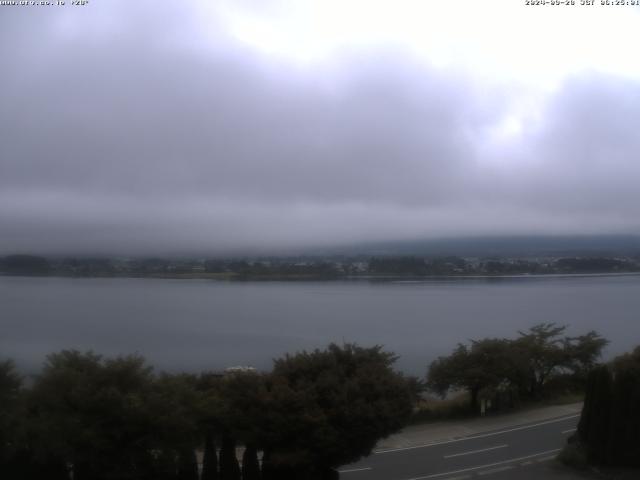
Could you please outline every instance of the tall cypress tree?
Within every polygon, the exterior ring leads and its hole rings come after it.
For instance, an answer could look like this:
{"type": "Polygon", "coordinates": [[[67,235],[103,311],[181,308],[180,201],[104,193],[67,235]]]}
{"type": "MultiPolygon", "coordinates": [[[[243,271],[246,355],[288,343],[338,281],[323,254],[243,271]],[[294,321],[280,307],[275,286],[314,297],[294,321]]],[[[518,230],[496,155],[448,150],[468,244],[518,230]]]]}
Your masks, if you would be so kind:
{"type": "Polygon", "coordinates": [[[640,360],[635,367],[632,362],[633,357],[627,356],[625,363],[614,368],[613,394],[613,405],[610,429],[610,441],[608,447],[607,463],[612,465],[629,466],[640,466],[640,360]]]}
{"type": "Polygon", "coordinates": [[[588,423],[585,437],[587,448],[587,455],[590,462],[598,464],[606,463],[607,457],[607,453],[610,436],[610,427],[612,404],[612,376],[610,370],[607,366],[601,366],[594,369],[593,388],[590,401],[590,418],[588,423]]]}
{"type": "Polygon", "coordinates": [[[155,462],[155,473],[154,478],[158,480],[175,480],[177,476],[177,466],[175,453],[170,448],[163,448],[160,452],[155,462]]]}
{"type": "Polygon", "coordinates": [[[222,445],[220,455],[220,480],[241,480],[241,474],[239,464],[236,455],[236,441],[228,434],[224,434],[222,438],[222,445]]]}
{"type": "Polygon", "coordinates": [[[269,450],[264,450],[262,459],[261,472],[262,480],[277,480],[277,476],[275,474],[273,467],[269,450]]]}
{"type": "Polygon", "coordinates": [[[178,475],[177,473],[178,480],[198,480],[199,474],[198,476],[197,458],[195,452],[192,448],[185,448],[180,453],[178,459],[178,475]]]}
{"type": "Polygon", "coordinates": [[[208,433],[205,438],[205,446],[203,460],[203,467],[201,480],[219,480],[218,469],[218,461],[214,436],[210,433],[208,433]]]}
{"type": "Polygon", "coordinates": [[[617,357],[610,366],[600,366],[592,370],[589,375],[583,411],[578,428],[579,440],[585,448],[589,462],[604,465],[636,467],[640,465],[640,346],[634,352],[617,357]]]}
{"type": "Polygon", "coordinates": [[[257,450],[255,446],[251,445],[247,445],[244,452],[243,456],[242,465],[242,480],[260,480],[261,477],[260,472],[260,467],[257,455],[257,450]]]}
{"type": "Polygon", "coordinates": [[[578,425],[577,432],[580,439],[585,445],[588,441],[589,431],[591,427],[591,423],[594,416],[593,401],[595,394],[596,378],[597,376],[596,369],[590,371],[587,377],[587,381],[585,391],[585,396],[580,419],[578,425]]]}

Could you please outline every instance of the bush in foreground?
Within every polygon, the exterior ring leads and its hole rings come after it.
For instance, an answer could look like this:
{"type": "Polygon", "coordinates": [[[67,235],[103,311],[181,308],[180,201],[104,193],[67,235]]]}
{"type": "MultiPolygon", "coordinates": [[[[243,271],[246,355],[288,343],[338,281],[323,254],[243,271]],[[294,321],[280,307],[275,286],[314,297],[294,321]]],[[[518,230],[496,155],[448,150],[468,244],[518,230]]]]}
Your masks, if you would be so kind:
{"type": "Polygon", "coordinates": [[[0,363],[0,474],[6,480],[26,480],[46,478],[51,480],[97,480],[193,480],[198,477],[195,450],[205,449],[203,478],[233,480],[277,479],[306,480],[337,478],[335,468],[369,454],[379,439],[402,428],[410,416],[415,398],[413,384],[391,368],[396,357],[378,347],[363,348],[350,344],[340,346],[331,344],[327,349],[288,355],[276,361],[272,372],[265,375],[254,371],[199,375],[156,375],[143,358],[136,356],[105,358],[90,352],[65,351],[49,356],[41,373],[30,388],[25,389],[10,362],[0,363]],[[235,445],[246,447],[243,469],[238,466],[235,445]],[[258,451],[263,451],[263,464],[259,472],[258,451]]]}

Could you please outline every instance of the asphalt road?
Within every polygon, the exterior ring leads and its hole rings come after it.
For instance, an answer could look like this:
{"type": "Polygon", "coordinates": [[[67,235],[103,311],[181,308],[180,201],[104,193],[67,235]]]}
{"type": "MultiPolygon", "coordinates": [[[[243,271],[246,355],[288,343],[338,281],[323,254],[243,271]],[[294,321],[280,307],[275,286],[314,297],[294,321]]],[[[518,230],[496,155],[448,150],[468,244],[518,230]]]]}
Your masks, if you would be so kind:
{"type": "Polygon", "coordinates": [[[530,424],[518,425],[495,431],[490,431],[456,439],[433,443],[428,445],[378,451],[357,463],[340,468],[342,480],[464,480],[474,478],[523,478],[534,472],[543,463],[553,460],[568,438],[575,430],[580,415],[571,415],[530,424]],[[519,469],[524,469],[521,474],[519,469]]]}

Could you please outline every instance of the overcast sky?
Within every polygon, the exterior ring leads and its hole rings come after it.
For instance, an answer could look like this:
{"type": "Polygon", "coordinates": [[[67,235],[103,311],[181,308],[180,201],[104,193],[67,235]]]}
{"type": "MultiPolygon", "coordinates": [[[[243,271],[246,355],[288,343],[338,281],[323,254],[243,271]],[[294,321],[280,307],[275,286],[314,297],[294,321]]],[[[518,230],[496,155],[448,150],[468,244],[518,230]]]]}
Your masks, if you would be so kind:
{"type": "Polygon", "coordinates": [[[479,1],[269,0],[164,1],[92,0],[85,7],[0,6],[0,253],[144,253],[257,251],[348,244],[357,242],[493,234],[640,233],[640,6],[526,6],[523,1],[479,1]]]}

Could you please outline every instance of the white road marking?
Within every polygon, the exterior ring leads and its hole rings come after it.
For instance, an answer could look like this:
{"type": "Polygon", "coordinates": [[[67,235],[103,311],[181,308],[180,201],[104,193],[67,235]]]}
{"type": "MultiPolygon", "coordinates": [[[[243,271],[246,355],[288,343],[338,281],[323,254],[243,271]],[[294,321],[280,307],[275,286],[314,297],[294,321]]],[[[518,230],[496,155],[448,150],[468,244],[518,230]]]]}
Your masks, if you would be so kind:
{"type": "Polygon", "coordinates": [[[373,454],[383,454],[429,447],[477,439],[486,438],[492,436],[533,428],[544,425],[560,422],[579,417],[581,415],[579,414],[569,416],[550,420],[530,425],[526,425],[505,430],[476,435],[469,436],[461,438],[448,440],[444,441],[418,445],[414,446],[388,449],[375,451],[373,454]]]}
{"type": "Polygon", "coordinates": [[[507,446],[509,445],[506,444],[502,445],[481,449],[465,452],[448,455],[443,456],[446,459],[451,458],[468,455],[478,453],[494,450],[509,447],[507,446]]]}
{"type": "Polygon", "coordinates": [[[372,470],[372,468],[370,467],[366,467],[362,468],[359,468],[342,470],[338,470],[339,473],[347,473],[363,471],[372,470]]]}
{"type": "Polygon", "coordinates": [[[578,429],[574,428],[571,428],[573,429],[568,429],[560,432],[563,434],[566,434],[574,432],[578,429]]]}
{"type": "Polygon", "coordinates": [[[478,472],[478,475],[488,475],[498,473],[505,471],[510,470],[514,468],[513,466],[503,466],[505,467],[501,467],[489,470],[478,472]]]}
{"type": "Polygon", "coordinates": [[[536,462],[540,463],[553,460],[556,458],[553,454],[552,456],[543,457],[543,458],[536,459],[536,462]]]}
{"type": "Polygon", "coordinates": [[[559,452],[562,449],[554,449],[526,456],[515,458],[493,463],[447,472],[440,473],[417,477],[413,477],[406,480],[423,480],[461,473],[493,467],[510,463],[514,463],[531,458],[537,457],[542,455],[546,455],[559,452]]]}

